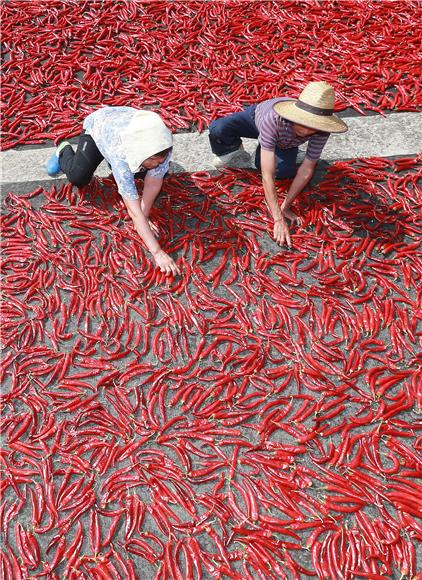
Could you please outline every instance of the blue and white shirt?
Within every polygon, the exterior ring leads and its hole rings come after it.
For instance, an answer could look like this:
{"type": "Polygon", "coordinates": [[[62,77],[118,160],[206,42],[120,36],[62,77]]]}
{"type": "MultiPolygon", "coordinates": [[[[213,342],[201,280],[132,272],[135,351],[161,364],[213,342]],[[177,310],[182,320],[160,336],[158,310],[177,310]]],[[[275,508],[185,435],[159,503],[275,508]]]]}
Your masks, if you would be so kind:
{"type": "MultiPolygon", "coordinates": [[[[86,117],[83,124],[84,131],[92,137],[99,150],[111,167],[118,189],[120,195],[127,199],[139,199],[139,195],[135,182],[134,175],[128,164],[122,142],[121,135],[121,131],[127,127],[133,116],[136,111],[133,107],[105,107],[94,112],[86,117]]],[[[155,168],[147,171],[146,174],[157,178],[162,179],[169,169],[171,157],[170,151],[165,160],[155,168]]],[[[139,166],[138,171],[143,170],[142,166],[139,166]]]]}

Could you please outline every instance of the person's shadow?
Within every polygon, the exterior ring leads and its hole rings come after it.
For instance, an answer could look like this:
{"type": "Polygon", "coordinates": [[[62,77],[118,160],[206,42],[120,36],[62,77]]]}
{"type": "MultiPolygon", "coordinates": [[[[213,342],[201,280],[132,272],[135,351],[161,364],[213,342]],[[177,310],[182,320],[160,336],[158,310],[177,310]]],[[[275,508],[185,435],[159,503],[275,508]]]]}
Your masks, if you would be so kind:
{"type": "MultiPolygon", "coordinates": [[[[220,203],[209,195],[215,181],[209,172],[188,173],[180,173],[181,166],[173,167],[173,171],[169,172],[164,179],[162,189],[156,200],[149,216],[154,225],[158,227],[160,245],[168,251],[177,253],[182,247],[185,254],[201,259],[215,250],[231,244],[241,253],[244,251],[241,233],[232,225],[233,215],[226,211],[220,203]],[[207,252],[203,252],[202,245],[207,246],[207,252]]],[[[94,207],[99,214],[99,219],[103,218],[115,228],[131,228],[131,220],[123,201],[118,192],[116,183],[112,175],[105,177],[94,176],[89,185],[79,190],[80,199],[83,205],[94,207]]],[[[138,191],[142,193],[143,175],[134,175],[138,191]]]]}
{"type": "Polygon", "coordinates": [[[360,173],[359,168],[352,165],[343,169],[335,167],[325,161],[320,161],[311,182],[311,194],[300,203],[301,212],[309,212],[315,207],[325,209],[331,215],[333,220],[343,222],[345,226],[353,230],[353,236],[363,238],[368,236],[380,242],[401,242],[404,236],[403,221],[403,212],[391,207],[393,204],[390,198],[390,205],[385,199],[385,182],[372,180],[364,171],[360,173]]]}
{"type": "MultiPolygon", "coordinates": [[[[151,212],[151,219],[158,226],[160,233],[160,243],[170,251],[184,247],[191,256],[193,245],[201,246],[197,237],[201,235],[201,243],[205,242],[210,250],[217,245],[222,246],[222,240],[233,242],[241,252],[246,251],[239,235],[232,226],[233,211],[246,220],[262,222],[262,217],[265,213],[261,177],[257,170],[234,170],[237,179],[230,181],[231,203],[226,204],[217,197],[213,198],[213,188],[219,188],[224,179],[215,179],[214,172],[180,173],[183,167],[173,163],[171,172],[165,177],[162,190],[151,212]],[[254,210],[254,199],[249,196],[242,198],[242,190],[252,186],[263,200],[257,214],[254,210]]],[[[353,237],[363,238],[368,236],[382,243],[403,241],[403,214],[387,204],[377,193],[378,182],[373,182],[351,164],[345,164],[344,169],[321,160],[318,166],[306,195],[299,196],[296,205],[299,215],[307,217],[316,207],[320,212],[321,219],[335,231],[337,226],[347,228],[353,237]]],[[[109,221],[116,227],[129,227],[131,221],[115,183],[114,178],[110,176],[101,178],[96,177],[81,193],[85,202],[94,206],[101,212],[109,212],[109,221]]],[[[280,190],[286,189],[291,180],[276,180],[280,190]]],[[[142,176],[135,180],[139,191],[142,192],[142,176]]],[[[312,229],[315,223],[307,223],[312,229]]]]}

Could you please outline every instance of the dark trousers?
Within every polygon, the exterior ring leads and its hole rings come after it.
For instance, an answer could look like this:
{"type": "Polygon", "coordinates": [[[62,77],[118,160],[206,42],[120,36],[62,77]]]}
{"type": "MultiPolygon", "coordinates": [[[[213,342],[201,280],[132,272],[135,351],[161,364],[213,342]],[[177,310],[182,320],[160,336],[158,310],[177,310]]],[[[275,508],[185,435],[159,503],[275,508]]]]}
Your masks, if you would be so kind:
{"type": "Polygon", "coordinates": [[[70,182],[76,186],[81,187],[89,183],[95,171],[104,158],[98,149],[92,137],[83,133],[79,138],[78,146],[75,152],[71,146],[64,147],[59,156],[60,167],[67,177],[70,182]]]}
{"type": "MultiPolygon", "coordinates": [[[[259,134],[258,130],[255,123],[255,113],[256,105],[252,105],[240,112],[231,114],[213,121],[209,127],[209,139],[212,151],[216,156],[221,156],[238,150],[242,142],[241,137],[257,139],[259,134]]],[[[275,148],[276,164],[276,178],[291,178],[295,176],[296,172],[296,162],[298,147],[287,149],[275,148]]],[[[261,169],[260,156],[261,146],[258,145],[255,155],[255,165],[259,170],[261,169]]]]}

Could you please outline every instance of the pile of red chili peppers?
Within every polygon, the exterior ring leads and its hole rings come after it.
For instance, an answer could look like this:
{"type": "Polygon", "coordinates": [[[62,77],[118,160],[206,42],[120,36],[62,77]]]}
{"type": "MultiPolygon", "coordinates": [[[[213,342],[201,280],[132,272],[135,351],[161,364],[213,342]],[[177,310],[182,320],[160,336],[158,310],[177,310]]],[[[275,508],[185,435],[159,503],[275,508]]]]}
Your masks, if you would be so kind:
{"type": "Polygon", "coordinates": [[[42,2],[14,0],[1,3],[4,60],[2,68],[2,147],[6,149],[20,144],[41,143],[80,134],[82,119],[101,105],[125,105],[158,110],[172,130],[202,129],[214,118],[243,108],[246,104],[285,94],[295,97],[310,80],[326,80],[335,86],[338,109],[352,108],[359,112],[392,110],[411,111],[421,109],[420,80],[422,73],[418,29],[422,16],[422,4],[417,0],[396,0],[392,3],[373,0],[336,1],[294,0],[273,1],[180,2],[128,0],[48,0],[48,10],[42,2]]]}
{"type": "Polygon", "coordinates": [[[169,281],[156,271],[136,234],[111,179],[96,181],[79,194],[68,185],[23,195],[7,194],[3,219],[3,353],[1,365],[4,446],[1,455],[0,525],[4,539],[0,562],[1,578],[149,578],[164,579],[225,578],[242,579],[396,577],[417,578],[416,547],[422,536],[421,471],[420,309],[420,159],[372,159],[333,163],[322,181],[295,207],[305,220],[292,234],[293,249],[275,247],[258,174],[251,170],[227,170],[215,178],[204,172],[167,178],[154,218],[160,228],[162,244],[177,260],[183,275],[169,281]]]}

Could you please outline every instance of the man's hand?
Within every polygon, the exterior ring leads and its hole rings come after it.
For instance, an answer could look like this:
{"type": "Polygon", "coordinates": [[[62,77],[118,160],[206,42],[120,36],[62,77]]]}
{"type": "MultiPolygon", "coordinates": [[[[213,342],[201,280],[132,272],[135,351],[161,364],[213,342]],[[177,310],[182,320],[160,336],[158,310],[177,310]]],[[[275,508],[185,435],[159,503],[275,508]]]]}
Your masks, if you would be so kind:
{"type": "Polygon", "coordinates": [[[291,225],[295,224],[300,225],[302,221],[302,219],[291,210],[288,208],[283,208],[283,205],[281,208],[282,214],[283,212],[284,217],[290,221],[291,225]]]}
{"type": "Polygon", "coordinates": [[[175,275],[180,274],[180,270],[174,261],[167,253],[161,249],[153,253],[154,260],[157,267],[164,273],[168,275],[175,275]]]}
{"type": "Polygon", "coordinates": [[[291,248],[291,240],[288,226],[286,221],[284,217],[280,217],[282,218],[275,220],[273,232],[273,236],[276,242],[281,245],[285,243],[291,248]]]}

